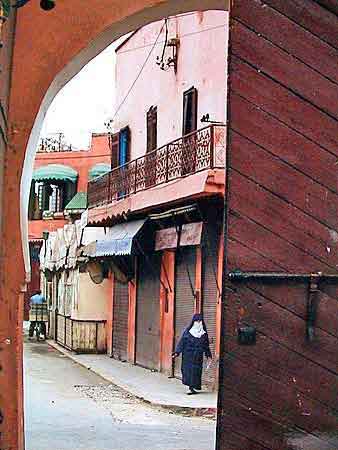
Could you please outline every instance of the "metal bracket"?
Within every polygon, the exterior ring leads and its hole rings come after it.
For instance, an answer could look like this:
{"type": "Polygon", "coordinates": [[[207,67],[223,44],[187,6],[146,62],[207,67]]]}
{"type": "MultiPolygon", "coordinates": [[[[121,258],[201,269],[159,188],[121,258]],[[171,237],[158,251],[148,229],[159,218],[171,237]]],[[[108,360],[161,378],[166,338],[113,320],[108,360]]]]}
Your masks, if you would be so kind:
{"type": "Polygon", "coordinates": [[[313,342],[315,339],[315,326],[317,311],[318,300],[317,298],[318,290],[319,292],[318,286],[321,276],[320,274],[311,274],[309,282],[309,289],[307,303],[306,331],[306,337],[309,342],[313,342]]]}
{"type": "Polygon", "coordinates": [[[313,342],[315,339],[315,328],[318,304],[318,285],[321,280],[332,280],[338,282],[338,274],[326,274],[321,272],[315,273],[295,273],[273,272],[243,272],[239,270],[228,273],[228,277],[231,282],[255,281],[276,282],[284,282],[288,280],[304,282],[309,282],[309,287],[306,308],[306,338],[308,342],[313,342]]]}

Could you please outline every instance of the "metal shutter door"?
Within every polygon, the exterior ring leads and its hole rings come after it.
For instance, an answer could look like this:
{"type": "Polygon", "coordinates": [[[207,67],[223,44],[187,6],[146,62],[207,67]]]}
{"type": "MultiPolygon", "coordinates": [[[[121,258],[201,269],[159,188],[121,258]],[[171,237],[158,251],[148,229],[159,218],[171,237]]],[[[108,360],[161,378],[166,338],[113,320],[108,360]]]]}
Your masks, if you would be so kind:
{"type": "MultiPolygon", "coordinates": [[[[176,256],[175,292],[175,346],[176,346],[184,330],[190,324],[195,308],[195,299],[190,284],[187,269],[188,269],[193,286],[195,286],[196,253],[195,247],[182,247],[177,251],[176,256]]],[[[175,368],[174,373],[175,377],[181,378],[181,356],[175,360],[175,368]]]]}
{"type": "Polygon", "coordinates": [[[207,327],[210,343],[210,348],[213,358],[213,362],[210,369],[203,371],[202,383],[213,387],[216,379],[216,374],[217,366],[215,362],[216,338],[216,309],[218,296],[217,283],[216,279],[217,275],[218,255],[219,231],[216,227],[207,224],[207,227],[203,249],[202,272],[202,309],[205,323],[207,327]]]}
{"type": "Polygon", "coordinates": [[[136,341],[136,364],[151,369],[159,370],[160,334],[160,281],[161,259],[161,254],[157,253],[149,256],[149,263],[144,256],[139,258],[139,268],[138,279],[137,300],[136,341]]]}
{"type": "Polygon", "coordinates": [[[127,359],[128,335],[128,321],[129,299],[129,294],[128,283],[122,283],[115,279],[114,286],[114,296],[113,319],[113,358],[126,361],[127,359]]]}

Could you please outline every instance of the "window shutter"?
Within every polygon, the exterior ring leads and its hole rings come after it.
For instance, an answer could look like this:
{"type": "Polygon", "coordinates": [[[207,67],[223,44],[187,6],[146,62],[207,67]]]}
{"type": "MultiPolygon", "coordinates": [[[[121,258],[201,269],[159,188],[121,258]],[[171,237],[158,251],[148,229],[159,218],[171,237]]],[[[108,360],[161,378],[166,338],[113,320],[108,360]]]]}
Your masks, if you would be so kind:
{"type": "Polygon", "coordinates": [[[153,150],[157,148],[157,107],[151,107],[147,113],[147,152],[151,152],[153,150]]]}
{"type": "Polygon", "coordinates": [[[112,134],[110,138],[111,139],[110,143],[111,149],[111,168],[113,169],[118,166],[119,152],[119,132],[112,134]]]}
{"type": "Polygon", "coordinates": [[[152,123],[151,108],[147,113],[146,125],[147,127],[147,136],[146,134],[147,142],[147,152],[150,152],[152,149],[152,123]]]}
{"type": "Polygon", "coordinates": [[[191,115],[191,128],[190,132],[195,131],[197,128],[197,114],[198,100],[198,96],[197,89],[195,88],[193,88],[191,92],[191,110],[192,108],[191,115]]]}
{"type": "Polygon", "coordinates": [[[192,88],[184,92],[183,97],[183,121],[182,132],[183,136],[192,132],[197,129],[197,115],[198,97],[196,88],[192,87],[192,88]]]}

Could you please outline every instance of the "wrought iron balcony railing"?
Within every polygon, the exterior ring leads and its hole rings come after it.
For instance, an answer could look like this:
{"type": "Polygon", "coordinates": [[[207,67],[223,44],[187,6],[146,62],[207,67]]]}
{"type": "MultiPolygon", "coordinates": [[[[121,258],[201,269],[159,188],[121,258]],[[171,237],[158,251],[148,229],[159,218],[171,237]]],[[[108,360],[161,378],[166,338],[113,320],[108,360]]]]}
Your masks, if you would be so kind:
{"type": "Polygon", "coordinates": [[[129,196],[143,190],[209,169],[225,167],[225,125],[211,125],[184,136],[140,157],[114,169],[110,172],[89,182],[88,187],[88,204],[89,208],[111,203],[115,201],[129,196]]]}

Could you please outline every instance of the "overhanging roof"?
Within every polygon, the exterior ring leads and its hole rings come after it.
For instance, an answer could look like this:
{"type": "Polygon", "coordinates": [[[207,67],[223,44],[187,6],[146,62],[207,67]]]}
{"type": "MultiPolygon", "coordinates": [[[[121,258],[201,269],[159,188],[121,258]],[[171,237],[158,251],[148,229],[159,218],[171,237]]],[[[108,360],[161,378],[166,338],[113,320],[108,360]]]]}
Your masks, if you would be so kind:
{"type": "Polygon", "coordinates": [[[73,183],[77,182],[78,173],[72,168],[68,166],[60,164],[49,164],[35,169],[33,173],[33,181],[48,181],[52,180],[65,181],[69,181],[73,183]]]}
{"type": "Polygon", "coordinates": [[[87,207],[87,193],[83,192],[78,192],[67,205],[66,204],[65,210],[69,211],[72,210],[85,210],[87,207]]]}
{"type": "Polygon", "coordinates": [[[89,180],[93,180],[93,179],[103,175],[111,171],[111,167],[109,164],[103,163],[99,163],[95,165],[89,170],[89,180]]]}
{"type": "Polygon", "coordinates": [[[139,232],[143,226],[147,219],[142,219],[140,220],[136,220],[129,222],[116,225],[108,229],[105,238],[97,241],[88,245],[83,249],[82,254],[89,257],[120,256],[123,255],[131,255],[133,252],[133,242],[139,232]]]}

